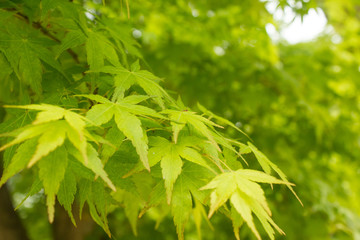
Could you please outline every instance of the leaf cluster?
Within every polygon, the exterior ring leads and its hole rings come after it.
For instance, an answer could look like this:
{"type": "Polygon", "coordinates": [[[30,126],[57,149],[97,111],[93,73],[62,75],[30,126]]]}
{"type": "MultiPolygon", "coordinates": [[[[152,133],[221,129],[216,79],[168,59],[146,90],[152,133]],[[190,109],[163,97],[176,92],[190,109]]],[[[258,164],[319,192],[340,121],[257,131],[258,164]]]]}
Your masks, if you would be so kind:
{"type": "Polygon", "coordinates": [[[193,214],[198,227],[206,216],[199,214],[209,207],[209,219],[218,209],[233,220],[235,236],[239,239],[240,218],[247,224],[257,239],[261,239],[253,219],[253,214],[257,217],[270,238],[274,239],[275,230],[284,233],[272,220],[263,189],[258,183],[283,184],[292,189],[291,185],[278,167],[268,159],[251,143],[242,143],[221,134],[222,124],[230,126],[241,132],[234,124],[212,113],[199,104],[202,114],[185,107],[180,98],[176,101],[160,85],[161,79],[142,67],[139,60],[143,61],[136,43],[129,35],[125,23],[119,24],[99,15],[87,16],[83,7],[70,2],[42,0],[36,3],[25,2],[21,5],[10,2],[0,10],[0,56],[7,70],[4,78],[20,86],[22,93],[18,98],[17,105],[6,105],[8,112],[5,124],[17,118],[13,111],[37,111],[35,119],[23,126],[16,126],[0,136],[6,137],[0,151],[8,151],[8,159],[0,185],[19,172],[31,168],[40,181],[34,181],[32,189],[38,190],[40,185],[44,190],[50,223],[54,220],[56,198],[67,211],[74,224],[76,224],[72,211],[72,206],[76,200],[80,206],[80,218],[86,202],[93,220],[111,237],[107,215],[123,207],[136,235],[136,220],[152,208],[168,208],[176,226],[179,239],[184,239],[185,225],[193,214]],[[247,169],[245,154],[253,153],[265,172],[247,169]],[[144,188],[143,177],[149,181],[150,187],[144,188]],[[270,176],[273,169],[282,180],[270,176]]]}

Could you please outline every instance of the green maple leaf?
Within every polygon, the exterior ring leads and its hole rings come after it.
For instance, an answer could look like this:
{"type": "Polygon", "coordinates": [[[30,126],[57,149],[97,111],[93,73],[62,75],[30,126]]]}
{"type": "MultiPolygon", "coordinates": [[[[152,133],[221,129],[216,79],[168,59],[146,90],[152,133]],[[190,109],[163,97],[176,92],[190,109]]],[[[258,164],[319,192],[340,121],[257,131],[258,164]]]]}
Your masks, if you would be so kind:
{"type": "Polygon", "coordinates": [[[73,224],[76,226],[76,223],[72,213],[72,203],[74,202],[76,191],[76,178],[74,174],[70,171],[69,166],[65,173],[64,178],[60,185],[59,192],[58,190],[57,197],[59,202],[65,209],[67,211],[70,218],[73,224]]]}
{"type": "Polygon", "coordinates": [[[108,175],[105,171],[102,163],[99,157],[98,158],[98,153],[94,147],[90,144],[87,144],[87,160],[86,164],[84,160],[81,155],[81,154],[72,147],[68,148],[69,153],[73,156],[79,161],[86,167],[93,171],[96,175],[101,177],[104,182],[114,191],[116,191],[116,188],[112,182],[108,177],[108,175]]]}
{"type": "Polygon", "coordinates": [[[109,211],[109,205],[112,199],[111,195],[107,192],[102,183],[96,181],[91,183],[90,184],[90,191],[87,196],[86,200],[89,206],[90,213],[93,219],[98,225],[102,227],[109,237],[111,237],[111,233],[108,224],[107,215],[109,211]]]}
{"type": "Polygon", "coordinates": [[[143,169],[144,167],[142,163],[143,162],[139,162],[139,156],[136,151],[136,149],[132,145],[130,141],[124,141],[116,152],[107,162],[104,169],[108,173],[109,177],[116,187],[122,189],[126,190],[131,193],[135,187],[133,179],[128,178],[123,178],[123,176],[137,164],[141,165],[143,169]]]}
{"type": "MultiPolygon", "coordinates": [[[[196,133],[195,138],[198,142],[192,142],[192,145],[196,145],[200,146],[204,148],[204,152],[210,157],[217,166],[221,169],[221,163],[223,163],[219,156],[222,151],[221,146],[226,149],[230,150],[234,153],[240,157],[246,162],[239,151],[237,151],[233,145],[241,147],[245,145],[234,140],[228,139],[226,138],[216,131],[215,127],[221,128],[223,127],[215,123],[204,117],[186,109],[181,111],[171,109],[167,109],[161,112],[167,114],[171,121],[174,142],[177,142],[178,137],[180,132],[187,126],[189,131],[196,133]],[[206,146],[210,144],[212,146],[206,146]]],[[[229,168],[226,164],[225,166],[229,168]]]]}
{"type": "Polygon", "coordinates": [[[93,32],[90,32],[86,43],[87,59],[89,65],[91,70],[98,69],[104,66],[104,58],[105,58],[103,54],[103,45],[102,41],[104,40],[104,37],[93,32]]]}
{"type": "MultiPolygon", "coordinates": [[[[270,174],[272,169],[277,173],[282,180],[286,182],[288,181],[286,176],[277,165],[272,162],[260,151],[250,142],[248,142],[248,146],[251,151],[252,152],[253,152],[260,165],[264,171],[268,174],[270,174]]],[[[302,202],[294,190],[291,185],[287,185],[287,186],[297,199],[300,203],[302,205],[303,205],[302,202]]]]}
{"type": "Polygon", "coordinates": [[[36,163],[40,158],[45,156],[63,144],[67,137],[70,141],[81,153],[87,163],[86,144],[86,135],[90,135],[85,129],[85,119],[84,117],[69,110],[64,109],[60,107],[46,104],[42,104],[38,105],[34,104],[35,105],[11,106],[6,106],[4,107],[19,108],[41,111],[37,116],[35,120],[32,124],[16,130],[9,135],[15,136],[15,139],[1,147],[0,151],[29,139],[39,136],[38,144],[36,150],[29,163],[29,167],[36,163]]]}
{"type": "Polygon", "coordinates": [[[19,208],[29,197],[34,195],[40,191],[43,187],[42,183],[38,175],[37,175],[35,180],[30,188],[29,192],[27,194],[21,202],[16,206],[14,210],[20,209],[19,208]]]}
{"type": "Polygon", "coordinates": [[[11,133],[14,134],[18,133],[15,138],[15,139],[1,147],[0,150],[3,150],[9,147],[22,142],[29,139],[39,136],[38,141],[35,152],[32,156],[28,164],[29,168],[33,165],[39,160],[47,155],[63,144],[65,139],[66,133],[69,129],[68,125],[64,120],[55,121],[50,123],[46,123],[38,125],[33,126],[29,125],[19,129],[11,133]]]}
{"type": "MultiPolygon", "coordinates": [[[[200,212],[204,210],[201,203],[206,198],[206,194],[204,191],[200,191],[199,188],[207,182],[203,179],[207,179],[213,176],[213,174],[205,168],[201,167],[192,163],[186,162],[184,165],[182,172],[176,181],[174,187],[172,195],[171,206],[171,212],[174,217],[174,222],[176,226],[178,237],[180,239],[184,239],[184,232],[185,226],[191,214],[193,214],[194,218],[196,217],[196,213],[204,214],[200,212]],[[197,206],[193,209],[193,199],[197,202],[197,206]]],[[[203,219],[206,215],[204,216],[197,216],[201,218],[200,219],[196,219],[198,224],[202,217],[203,219]]]]}
{"type": "Polygon", "coordinates": [[[189,188],[188,183],[185,178],[179,177],[174,186],[174,189],[172,197],[171,206],[171,212],[174,217],[174,222],[176,226],[176,229],[178,236],[179,239],[182,240],[184,239],[184,233],[185,225],[189,218],[192,211],[193,204],[192,203],[192,199],[189,188]]]}
{"type": "Polygon", "coordinates": [[[31,139],[21,144],[16,150],[16,151],[9,164],[4,170],[0,183],[0,187],[11,177],[22,170],[22,169],[26,167],[31,158],[32,154],[34,154],[37,143],[37,139],[31,139]]]}
{"type": "Polygon", "coordinates": [[[118,203],[124,207],[126,217],[127,217],[130,223],[133,232],[136,237],[137,235],[137,223],[140,207],[142,202],[138,195],[138,194],[124,190],[120,190],[113,194],[112,195],[112,196],[118,203]]]}
{"type": "Polygon", "coordinates": [[[162,169],[162,174],[164,179],[166,192],[167,194],[167,201],[169,205],[171,201],[171,197],[174,183],[181,172],[183,163],[176,148],[172,144],[167,146],[162,146],[167,149],[165,154],[162,156],[160,165],[162,169]]]}
{"type": "MultiPolygon", "coordinates": [[[[212,170],[206,161],[199,152],[190,146],[193,146],[192,141],[187,141],[190,139],[185,137],[180,139],[176,144],[171,142],[164,138],[160,137],[150,137],[150,143],[151,147],[148,154],[149,158],[149,166],[151,167],[155,165],[159,162],[162,170],[166,192],[167,200],[168,204],[170,204],[174,184],[177,178],[180,174],[182,170],[183,160],[184,159],[191,162],[212,170]]],[[[142,165],[138,165],[126,175],[124,176],[128,176],[143,169],[142,165]]]]}
{"type": "MultiPolygon", "coordinates": [[[[207,218],[201,203],[204,202],[207,197],[207,192],[199,190],[201,186],[204,186],[208,180],[214,177],[214,173],[200,165],[185,161],[180,174],[173,185],[173,190],[171,196],[171,203],[170,208],[176,228],[179,239],[184,239],[184,232],[185,226],[188,221],[191,214],[196,215],[200,212],[202,218],[207,218]],[[193,207],[193,200],[197,202],[196,211],[193,207]]],[[[167,191],[165,188],[164,180],[160,180],[155,186],[150,194],[150,198],[140,214],[141,217],[148,209],[163,204],[164,198],[167,199],[167,191]]],[[[161,138],[154,141],[150,137],[150,143],[156,141],[160,144],[161,138]]],[[[202,220],[196,219],[197,223],[202,220]]]]}
{"type": "Polygon", "coordinates": [[[107,31],[111,36],[117,44],[118,48],[123,51],[122,55],[123,53],[125,56],[125,51],[121,48],[125,48],[129,54],[131,54],[141,59],[143,58],[141,53],[139,52],[138,47],[140,47],[140,44],[129,34],[131,30],[128,26],[120,24],[117,22],[107,18],[102,18],[101,24],[102,23],[104,24],[98,27],[101,29],[103,29],[107,31]]]}
{"type": "Polygon", "coordinates": [[[134,104],[146,98],[131,96],[119,100],[115,103],[107,99],[97,95],[80,95],[99,102],[102,104],[94,105],[87,113],[87,119],[95,125],[99,126],[108,122],[114,117],[116,125],[121,132],[129,139],[130,139],[137,151],[144,166],[149,170],[148,155],[147,157],[148,147],[147,143],[148,141],[147,136],[142,127],[140,119],[136,116],[144,116],[149,117],[164,118],[163,116],[152,109],[140,105],[134,104]]]}
{"type": "Polygon", "coordinates": [[[78,182],[79,194],[78,192],[79,206],[79,217],[81,220],[82,216],[82,213],[85,202],[90,198],[91,185],[91,181],[83,178],[78,182]]]}
{"type": "Polygon", "coordinates": [[[20,108],[40,111],[32,125],[28,125],[12,132],[4,135],[9,136],[14,136],[14,139],[0,148],[0,151],[19,143],[26,141],[14,156],[9,165],[9,169],[0,182],[2,183],[22,169],[25,165],[32,166],[38,161],[63,145],[66,138],[72,144],[66,149],[79,161],[85,166],[101,177],[107,183],[109,187],[115,191],[115,187],[108,178],[106,173],[95,149],[87,143],[87,137],[93,139],[89,132],[85,130],[86,118],[71,111],[55,106],[44,104],[39,105],[7,106],[6,107],[20,108]],[[36,149],[34,154],[29,155],[32,151],[25,152],[29,147],[34,146],[33,139],[36,141],[36,149]],[[31,157],[18,158],[25,154],[31,157]]]}
{"type": "Polygon", "coordinates": [[[120,146],[122,143],[125,137],[123,133],[115,126],[112,126],[108,131],[106,135],[105,140],[109,141],[112,144],[104,144],[101,153],[101,158],[104,163],[106,163],[108,160],[116,151],[120,146]]]}
{"type": "Polygon", "coordinates": [[[247,224],[258,240],[261,238],[256,228],[253,220],[252,213],[256,215],[260,221],[271,240],[274,240],[274,228],[283,235],[283,231],[275,224],[271,218],[271,212],[267,204],[264,192],[261,187],[257,182],[275,184],[279,184],[292,185],[288,182],[279,180],[265,173],[253,170],[241,169],[236,171],[223,173],[217,176],[209,183],[200,189],[202,190],[209,189],[213,189],[213,190],[210,196],[211,200],[210,203],[209,218],[213,215],[215,211],[226,203],[229,199],[232,205],[241,216],[247,224]]]}
{"type": "Polygon", "coordinates": [[[0,49],[5,55],[17,77],[24,83],[29,86],[38,94],[40,94],[42,90],[41,86],[43,69],[44,65],[41,63],[45,63],[60,72],[66,79],[70,81],[69,79],[62,69],[61,65],[55,59],[51,51],[46,48],[46,46],[51,46],[55,44],[53,40],[46,38],[37,30],[26,27],[25,23],[10,15],[8,19],[1,19],[8,22],[2,25],[6,26],[6,30],[0,32],[0,49]]]}
{"type": "Polygon", "coordinates": [[[121,66],[115,49],[113,45],[103,34],[96,32],[89,31],[88,36],[86,42],[87,60],[90,67],[90,70],[97,70],[101,69],[104,65],[105,60],[109,61],[113,66],[119,67],[121,66]]]}
{"type": "Polygon", "coordinates": [[[218,143],[232,147],[225,140],[225,139],[214,131],[214,127],[218,127],[222,128],[223,127],[199,115],[194,112],[186,110],[182,111],[168,109],[163,111],[163,113],[167,114],[172,122],[171,122],[173,133],[173,138],[176,143],[180,131],[184,128],[186,124],[190,125],[198,132],[206,138],[220,151],[222,150],[219,147],[218,143]]]}
{"type": "Polygon", "coordinates": [[[102,227],[109,237],[112,237],[108,225],[107,218],[106,218],[108,211],[108,206],[111,200],[111,196],[106,190],[103,185],[98,181],[90,181],[85,179],[81,179],[78,184],[79,192],[79,209],[80,207],[79,214],[81,220],[83,207],[86,201],[88,203],[90,214],[92,218],[98,225],[102,227]]]}
{"type": "Polygon", "coordinates": [[[66,36],[62,39],[60,47],[58,49],[56,54],[56,58],[57,58],[66,50],[80,45],[86,42],[86,37],[83,32],[79,30],[74,30],[76,31],[70,31],[70,32],[66,34],[66,36]]]}
{"type": "Polygon", "coordinates": [[[120,66],[113,67],[111,66],[105,66],[95,71],[106,73],[115,74],[115,80],[114,84],[116,88],[115,91],[114,102],[118,99],[123,97],[125,91],[135,84],[139,85],[145,91],[147,95],[151,96],[154,101],[164,109],[165,108],[164,101],[173,102],[172,98],[168,94],[158,83],[160,79],[151,73],[145,70],[139,70],[140,68],[138,62],[136,62],[131,66],[131,70],[129,70],[120,66]]]}
{"type": "Polygon", "coordinates": [[[55,196],[59,190],[60,184],[64,177],[66,168],[68,162],[67,153],[66,149],[62,146],[62,147],[58,148],[45,157],[40,160],[39,165],[39,176],[43,183],[44,189],[47,196],[47,201],[49,222],[52,223],[54,219],[54,215],[55,209],[54,207],[55,203],[55,196]]]}

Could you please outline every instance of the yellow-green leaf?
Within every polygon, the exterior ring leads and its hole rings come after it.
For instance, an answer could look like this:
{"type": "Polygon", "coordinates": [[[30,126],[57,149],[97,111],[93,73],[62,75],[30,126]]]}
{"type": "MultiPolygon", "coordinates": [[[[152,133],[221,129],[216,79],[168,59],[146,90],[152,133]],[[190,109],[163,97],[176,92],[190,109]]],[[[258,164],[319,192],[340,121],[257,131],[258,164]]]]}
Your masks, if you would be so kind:
{"type": "Polygon", "coordinates": [[[174,183],[181,172],[182,167],[183,163],[178,153],[174,147],[172,147],[169,152],[165,155],[163,157],[160,164],[162,169],[162,174],[165,182],[165,186],[167,197],[167,201],[170,205],[173,188],[174,183]]]}

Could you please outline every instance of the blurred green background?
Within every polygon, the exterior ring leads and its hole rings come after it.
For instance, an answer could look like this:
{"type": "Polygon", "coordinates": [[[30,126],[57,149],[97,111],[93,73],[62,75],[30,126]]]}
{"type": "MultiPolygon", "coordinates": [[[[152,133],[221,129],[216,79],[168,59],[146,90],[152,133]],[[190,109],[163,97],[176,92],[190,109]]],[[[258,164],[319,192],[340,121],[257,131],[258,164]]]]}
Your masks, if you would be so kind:
{"type": "MultiPolygon", "coordinates": [[[[124,24],[140,44],[139,52],[143,55],[143,63],[157,75],[164,78],[163,86],[179,94],[186,105],[196,108],[198,102],[217,114],[230,120],[246,132],[262,151],[287,174],[290,181],[296,184],[296,190],[303,203],[303,208],[287,188],[276,187],[266,193],[275,221],[285,231],[286,236],[277,235],[277,239],[301,240],[360,239],[360,97],[359,93],[360,59],[360,0],[288,0],[270,1],[248,0],[192,0],[128,0],[129,15],[127,11],[126,1],[106,0],[104,5],[100,0],[86,1],[77,1],[94,14],[102,14],[124,24]],[[323,21],[320,34],[312,35],[312,28],[323,21]],[[301,21],[309,23],[300,30],[301,21]]],[[[108,217],[115,239],[177,239],[171,217],[166,217],[159,223],[154,222],[163,212],[151,211],[139,221],[139,237],[134,237],[123,212],[115,212],[108,217]]],[[[51,226],[46,222],[46,210],[43,206],[44,199],[40,193],[29,199],[18,211],[33,239],[51,239],[51,226]]],[[[202,225],[202,239],[234,239],[230,220],[219,214],[210,220],[215,229],[208,225],[202,225]]],[[[20,202],[28,190],[20,188],[22,181],[13,178],[10,186],[18,191],[13,195],[15,202],[20,202]]],[[[192,218],[185,229],[185,239],[200,239],[192,218]]],[[[93,226],[88,239],[108,239],[101,229],[93,226]]],[[[246,227],[241,230],[241,239],[255,239],[246,227]]],[[[228,129],[230,136],[247,140],[228,129]]]]}

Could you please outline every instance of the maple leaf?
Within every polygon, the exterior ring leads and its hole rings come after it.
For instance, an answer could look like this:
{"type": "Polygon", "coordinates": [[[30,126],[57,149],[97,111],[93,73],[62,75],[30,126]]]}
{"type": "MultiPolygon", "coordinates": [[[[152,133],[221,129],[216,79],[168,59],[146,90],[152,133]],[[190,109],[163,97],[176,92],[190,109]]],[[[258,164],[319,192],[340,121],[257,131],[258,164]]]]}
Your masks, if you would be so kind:
{"type": "Polygon", "coordinates": [[[185,225],[189,218],[193,208],[192,197],[189,189],[188,182],[186,182],[186,178],[179,177],[175,184],[172,199],[171,210],[172,214],[174,217],[174,222],[176,226],[176,230],[178,235],[179,240],[183,240],[184,238],[184,233],[185,225]]]}
{"type": "Polygon", "coordinates": [[[68,148],[68,152],[73,156],[85,166],[91,170],[98,176],[100,176],[107,185],[114,191],[116,191],[116,187],[114,185],[108,177],[108,175],[105,171],[102,163],[99,157],[98,158],[98,153],[94,147],[90,144],[87,144],[87,153],[88,159],[87,163],[85,163],[83,158],[82,157],[79,153],[79,152],[70,147],[68,148]]]}
{"type": "Polygon", "coordinates": [[[19,108],[42,111],[37,114],[35,121],[31,124],[7,134],[2,134],[5,136],[15,136],[15,139],[4,145],[0,149],[1,151],[16,144],[24,142],[18,149],[10,163],[1,180],[0,184],[2,184],[9,178],[26,166],[30,167],[40,160],[64,144],[66,138],[70,140],[71,147],[66,149],[88,168],[101,177],[107,183],[109,187],[115,191],[115,187],[108,178],[106,173],[103,169],[102,163],[93,147],[87,143],[87,137],[94,138],[85,130],[86,118],[69,110],[64,109],[59,107],[45,104],[35,105],[13,106],[4,106],[6,107],[19,108]],[[29,148],[36,146],[35,153],[28,155],[33,152],[29,148]],[[25,155],[27,157],[20,157],[25,155]],[[75,150],[71,149],[72,146],[75,150]]]}
{"type": "Polygon", "coordinates": [[[115,50],[110,41],[104,36],[103,35],[96,32],[89,32],[88,34],[88,38],[86,42],[87,60],[89,64],[90,68],[90,70],[96,70],[102,68],[104,65],[105,58],[106,59],[112,64],[115,66],[120,66],[120,63],[115,50]]]}
{"type": "Polygon", "coordinates": [[[80,220],[81,218],[82,211],[85,201],[88,204],[91,217],[97,224],[103,228],[103,229],[108,235],[111,239],[111,233],[109,228],[107,219],[107,215],[109,211],[109,205],[112,198],[109,192],[104,188],[103,184],[98,181],[91,181],[83,179],[79,182],[79,191],[80,213],[80,220]]]}
{"type": "Polygon", "coordinates": [[[158,83],[160,79],[151,73],[145,70],[140,70],[139,62],[135,62],[131,67],[131,70],[129,70],[120,66],[113,67],[111,66],[105,66],[95,71],[112,74],[116,75],[115,76],[114,80],[115,90],[115,95],[113,99],[115,101],[118,99],[123,97],[125,91],[135,84],[139,85],[145,91],[147,95],[151,96],[154,101],[160,106],[164,109],[165,108],[164,101],[173,102],[172,98],[168,94],[158,83]]]}
{"type": "Polygon", "coordinates": [[[140,119],[135,116],[144,116],[149,117],[164,118],[163,116],[152,109],[136,104],[140,101],[144,100],[145,98],[137,96],[130,96],[123,99],[120,99],[115,103],[101,96],[95,95],[80,95],[99,102],[102,103],[94,105],[87,113],[87,119],[95,125],[99,126],[108,122],[114,117],[116,125],[121,132],[129,139],[131,140],[145,168],[150,169],[147,156],[148,148],[147,142],[148,142],[147,136],[142,127],[140,119]]]}
{"type": "Polygon", "coordinates": [[[123,133],[115,126],[112,126],[108,131],[106,135],[105,140],[109,141],[112,144],[105,144],[102,146],[101,157],[103,162],[106,163],[111,156],[113,155],[120,146],[122,143],[125,137],[123,133]]]}
{"type": "MultiPolygon", "coordinates": [[[[264,171],[268,174],[270,174],[272,169],[277,173],[282,180],[286,182],[288,181],[286,176],[277,165],[272,162],[260,151],[250,142],[248,142],[248,147],[250,148],[251,152],[253,152],[260,165],[264,171]]],[[[291,185],[287,185],[287,186],[297,199],[300,203],[302,206],[303,204],[302,202],[294,190],[291,185]]]]}
{"type": "Polygon", "coordinates": [[[72,204],[74,201],[77,188],[76,187],[76,179],[75,175],[71,172],[69,168],[66,171],[62,182],[61,182],[59,190],[57,194],[57,198],[59,202],[65,209],[67,211],[70,218],[73,224],[76,226],[76,223],[72,213],[72,204]]]}
{"type": "MultiPolygon", "coordinates": [[[[183,239],[185,226],[192,213],[197,229],[201,229],[201,221],[205,211],[203,206],[208,200],[208,192],[199,189],[207,183],[202,189],[211,189],[209,218],[228,201],[231,208],[230,212],[235,234],[239,238],[238,229],[245,221],[258,239],[259,235],[253,220],[253,214],[257,217],[272,240],[275,229],[282,232],[271,219],[264,193],[258,182],[285,184],[293,191],[280,169],[250,143],[246,145],[223,136],[216,130],[223,127],[215,123],[228,125],[242,132],[236,125],[214,114],[199,104],[198,108],[203,114],[198,114],[187,109],[179,97],[176,103],[158,83],[162,80],[150,72],[141,69],[138,59],[129,67],[127,56],[143,58],[135,46],[140,46],[129,34],[132,29],[106,18],[106,14],[89,13],[95,18],[86,16],[84,6],[60,0],[40,0],[34,5],[30,3],[21,4],[5,3],[6,10],[0,10],[0,55],[0,62],[3,66],[1,75],[12,88],[19,88],[24,103],[38,101],[44,99],[48,102],[65,102],[57,96],[64,96],[69,92],[106,94],[111,100],[99,95],[80,95],[101,104],[94,104],[84,117],[72,111],[56,106],[43,104],[19,106],[15,107],[39,111],[31,124],[1,136],[14,137],[12,141],[2,146],[0,150],[8,149],[4,155],[4,170],[0,186],[27,166],[37,165],[38,173],[28,196],[44,188],[50,223],[54,218],[54,206],[56,198],[68,213],[73,223],[72,206],[76,196],[80,202],[80,217],[86,201],[92,218],[111,237],[107,216],[118,200],[118,205],[124,207],[134,233],[139,211],[149,197],[146,209],[161,203],[166,207],[157,218],[159,222],[171,210],[179,239],[183,239]],[[253,152],[266,173],[245,170],[231,171],[243,167],[238,161],[238,155],[253,152]],[[63,89],[55,96],[53,86],[49,80],[56,82],[59,75],[71,76],[77,81],[69,88],[62,83],[63,89]],[[164,110],[160,113],[139,103],[149,100],[153,101],[164,110]],[[106,129],[95,129],[105,134],[105,138],[87,131],[91,124],[98,126],[106,125],[106,129]],[[150,129],[149,134],[168,137],[168,122],[172,130],[172,141],[161,137],[148,137],[146,131],[150,129]],[[125,96],[131,91],[140,89],[145,95],[125,96]],[[278,173],[283,182],[268,175],[273,170],[278,173]],[[220,171],[212,169],[216,165],[222,172],[231,170],[214,177],[220,171]],[[57,60],[66,49],[72,56],[63,56],[57,60]],[[65,75],[60,63],[69,68],[65,75]],[[154,171],[150,173],[143,170],[154,166],[154,171]],[[164,124],[159,119],[169,120],[164,124]],[[123,179],[136,172],[131,178],[123,179]],[[87,69],[89,74],[82,76],[87,69]],[[120,65],[119,56],[124,67],[120,65]],[[45,94],[41,95],[43,87],[45,94]]],[[[74,98],[70,105],[76,107],[83,104],[74,98]]],[[[9,112],[10,122],[14,113],[9,112]]],[[[4,126],[0,131],[5,132],[4,126]]]]}
{"type": "Polygon", "coordinates": [[[271,212],[267,204],[264,192],[261,187],[257,182],[263,183],[292,185],[291,183],[277,179],[265,173],[253,170],[246,169],[242,169],[235,171],[223,173],[217,176],[209,183],[200,190],[213,189],[210,196],[210,208],[208,216],[211,217],[217,209],[224,205],[229,199],[232,205],[241,216],[247,224],[258,240],[261,238],[255,226],[252,215],[253,212],[258,218],[269,236],[273,240],[274,238],[274,233],[273,228],[274,228],[283,235],[283,231],[271,220],[271,212]]]}
{"type": "Polygon", "coordinates": [[[218,142],[224,145],[229,145],[224,139],[213,130],[213,126],[214,127],[224,128],[223,127],[199,115],[194,112],[186,110],[183,111],[167,109],[162,112],[167,114],[172,122],[171,122],[173,133],[173,138],[176,143],[180,131],[184,128],[186,124],[190,125],[198,132],[206,138],[221,152],[220,146],[219,148],[218,142]]]}
{"type": "Polygon", "coordinates": [[[9,62],[18,79],[27,85],[28,85],[38,94],[40,94],[42,90],[41,81],[42,83],[42,74],[44,65],[41,63],[45,63],[55,69],[65,77],[69,82],[70,80],[64,72],[60,64],[54,59],[52,52],[44,46],[51,46],[55,44],[53,40],[46,38],[37,30],[26,27],[26,24],[13,16],[9,15],[8,18],[0,19],[4,21],[7,20],[6,26],[6,31],[0,31],[0,49],[4,54],[9,62]]]}
{"type": "Polygon", "coordinates": [[[82,31],[78,30],[73,30],[75,31],[70,31],[70,32],[66,34],[66,36],[62,39],[61,44],[57,51],[56,56],[57,59],[61,54],[61,53],[70,48],[72,48],[80,45],[86,42],[86,37],[82,31]]]}
{"type": "MultiPolygon", "coordinates": [[[[192,148],[191,149],[192,144],[188,140],[188,138],[181,138],[176,144],[167,140],[167,139],[160,137],[150,137],[150,145],[152,146],[149,150],[149,166],[151,167],[155,165],[159,162],[161,167],[166,191],[167,199],[168,204],[170,204],[174,184],[177,178],[180,174],[182,170],[183,163],[183,159],[194,163],[213,171],[206,161],[198,151],[192,148]]],[[[126,173],[125,178],[134,173],[143,170],[142,166],[138,165],[127,174],[126,173]]]]}
{"type": "Polygon", "coordinates": [[[36,140],[38,139],[32,139],[23,143],[17,148],[15,153],[8,165],[4,170],[0,183],[0,187],[11,177],[22,170],[22,169],[26,167],[26,166],[30,160],[32,155],[34,154],[37,143],[36,140]]]}
{"type": "Polygon", "coordinates": [[[14,210],[16,211],[29,197],[34,195],[40,191],[43,188],[42,183],[38,175],[37,175],[35,180],[31,186],[29,192],[27,194],[20,203],[16,206],[14,210]]]}
{"type": "Polygon", "coordinates": [[[66,149],[62,146],[63,147],[58,148],[45,157],[40,160],[39,165],[39,176],[43,183],[44,189],[47,196],[47,201],[49,222],[52,223],[54,219],[54,215],[55,209],[54,207],[55,203],[55,198],[56,194],[59,190],[60,184],[64,177],[66,168],[68,162],[67,153],[66,149]]]}
{"type": "MultiPolygon", "coordinates": [[[[199,217],[195,215],[204,210],[201,203],[207,197],[205,192],[198,189],[207,182],[203,180],[213,177],[213,173],[207,169],[187,161],[184,165],[182,172],[174,184],[174,188],[172,196],[171,207],[171,212],[174,217],[174,222],[176,226],[178,236],[179,240],[184,239],[184,232],[185,226],[191,214],[193,214],[194,218],[199,217]],[[196,199],[197,203],[194,209],[193,207],[193,199],[196,199]],[[196,177],[192,176],[196,175],[196,177]]],[[[198,224],[201,219],[195,219],[198,224]]]]}
{"type": "Polygon", "coordinates": [[[84,117],[69,110],[64,109],[60,107],[46,104],[32,104],[34,105],[12,106],[4,106],[11,108],[18,108],[41,111],[37,115],[35,120],[32,124],[16,130],[9,135],[15,136],[15,139],[1,147],[0,151],[29,139],[39,136],[38,144],[36,150],[29,163],[29,167],[36,163],[40,158],[45,156],[52,151],[63,144],[67,137],[73,145],[79,150],[79,151],[87,163],[86,144],[86,135],[90,135],[85,129],[85,119],[84,117]]]}
{"type": "Polygon", "coordinates": [[[117,47],[123,52],[121,53],[125,55],[125,51],[141,59],[143,58],[142,55],[138,49],[140,45],[129,33],[131,32],[131,28],[129,26],[123,25],[118,24],[118,22],[111,20],[113,19],[103,18],[101,22],[102,23],[103,23],[99,28],[107,31],[117,44],[117,47]]]}
{"type": "Polygon", "coordinates": [[[138,216],[140,208],[142,202],[137,193],[135,192],[131,192],[124,190],[120,190],[113,194],[112,195],[113,198],[120,204],[124,207],[126,217],[127,217],[131,225],[132,230],[135,236],[137,236],[137,224],[138,216]]]}

